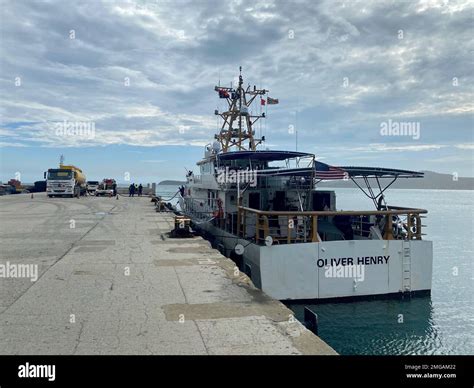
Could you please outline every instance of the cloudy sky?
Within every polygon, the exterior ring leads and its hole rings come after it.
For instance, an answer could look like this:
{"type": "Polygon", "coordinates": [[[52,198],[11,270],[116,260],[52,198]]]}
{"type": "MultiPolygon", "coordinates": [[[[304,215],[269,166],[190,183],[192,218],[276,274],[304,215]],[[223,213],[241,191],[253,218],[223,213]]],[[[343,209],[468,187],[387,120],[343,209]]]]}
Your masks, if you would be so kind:
{"type": "Polygon", "coordinates": [[[296,149],[315,153],[319,159],[334,165],[382,166],[453,173],[474,177],[473,102],[473,2],[468,0],[372,1],[233,1],[209,0],[69,1],[5,1],[0,4],[0,113],[0,180],[6,181],[19,171],[24,183],[41,179],[43,171],[58,164],[59,154],[64,154],[67,162],[81,166],[90,180],[113,177],[122,182],[125,173],[130,173],[134,181],[148,182],[179,178],[202,156],[203,146],[211,141],[218,125],[214,110],[223,106],[213,89],[216,82],[227,85],[234,80],[241,64],[246,83],[271,90],[269,96],[280,99],[280,104],[267,107],[267,121],[255,129],[265,135],[269,149],[296,149]],[[407,125],[415,131],[408,135],[384,134],[380,129],[390,123],[407,125]],[[57,131],[72,125],[81,125],[90,131],[75,135],[57,131]]]}

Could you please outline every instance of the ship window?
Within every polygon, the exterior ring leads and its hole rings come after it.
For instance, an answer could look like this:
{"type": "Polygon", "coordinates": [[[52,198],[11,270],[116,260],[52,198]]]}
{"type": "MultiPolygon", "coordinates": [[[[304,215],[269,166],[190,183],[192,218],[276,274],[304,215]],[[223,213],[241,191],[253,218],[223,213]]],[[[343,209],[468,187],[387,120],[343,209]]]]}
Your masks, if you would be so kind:
{"type": "Polygon", "coordinates": [[[278,211],[283,211],[287,209],[285,207],[286,203],[286,195],[285,191],[276,191],[275,194],[273,201],[273,210],[278,211]]]}
{"type": "Polygon", "coordinates": [[[71,170],[66,170],[50,169],[48,172],[48,179],[51,180],[71,179],[73,178],[73,174],[71,170]]]}
{"type": "Polygon", "coordinates": [[[217,197],[217,192],[212,191],[208,191],[207,193],[208,199],[208,206],[211,207],[213,206],[215,201],[214,201],[217,197]]]}
{"type": "Polygon", "coordinates": [[[331,196],[329,192],[321,192],[315,191],[317,192],[313,192],[313,196],[312,201],[313,202],[312,207],[314,211],[321,211],[328,210],[332,208],[331,200],[331,196]]]}
{"type": "Polygon", "coordinates": [[[212,164],[210,163],[205,163],[201,165],[201,174],[207,174],[211,173],[212,164]]]}
{"type": "Polygon", "coordinates": [[[255,209],[260,210],[260,193],[258,192],[252,192],[250,193],[249,194],[249,207],[255,209]]]}

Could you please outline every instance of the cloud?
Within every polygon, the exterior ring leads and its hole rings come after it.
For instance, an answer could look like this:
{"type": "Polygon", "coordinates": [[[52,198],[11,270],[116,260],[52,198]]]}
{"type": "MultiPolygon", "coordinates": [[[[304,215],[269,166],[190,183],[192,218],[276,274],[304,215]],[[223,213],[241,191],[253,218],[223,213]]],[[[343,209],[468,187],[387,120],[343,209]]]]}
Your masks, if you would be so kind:
{"type": "MultiPolygon", "coordinates": [[[[434,151],[442,149],[454,148],[445,144],[422,144],[402,143],[395,145],[376,143],[372,143],[370,144],[363,144],[348,146],[334,146],[325,148],[324,153],[325,155],[336,154],[343,154],[347,153],[354,154],[373,154],[391,152],[395,152],[402,153],[406,152],[410,153],[413,152],[434,151]]],[[[361,157],[366,158],[366,155],[361,157]]]]}
{"type": "Polygon", "coordinates": [[[0,147],[25,147],[27,146],[23,143],[13,142],[0,142],[0,147]]]}
{"type": "Polygon", "coordinates": [[[219,127],[212,110],[226,107],[212,89],[216,82],[227,84],[236,77],[239,65],[243,65],[246,82],[271,89],[270,95],[280,99],[280,105],[267,108],[268,123],[258,127],[277,148],[285,148],[292,139],[288,134],[288,125],[297,124],[300,144],[308,149],[321,144],[370,144],[359,148],[360,152],[439,150],[449,140],[458,145],[472,138],[473,80],[470,59],[472,48],[472,1],[359,2],[307,1],[288,2],[248,1],[190,1],[166,2],[146,0],[113,2],[40,2],[18,1],[5,3],[2,8],[0,98],[1,115],[0,136],[4,144],[34,147],[76,147],[121,144],[150,146],[183,144],[201,146],[209,142],[219,127]],[[425,145],[377,144],[379,123],[388,119],[421,121],[425,145]],[[95,137],[57,136],[55,127],[65,121],[95,123],[95,137]]]}
{"type": "Polygon", "coordinates": [[[464,150],[474,150],[474,144],[470,143],[472,144],[459,144],[455,146],[456,148],[464,150]]]}
{"type": "Polygon", "coordinates": [[[435,144],[419,144],[415,145],[411,144],[406,145],[398,145],[398,146],[383,144],[370,144],[366,147],[362,147],[354,148],[354,151],[361,152],[383,152],[387,151],[398,152],[415,152],[437,150],[446,147],[445,145],[435,144]]]}

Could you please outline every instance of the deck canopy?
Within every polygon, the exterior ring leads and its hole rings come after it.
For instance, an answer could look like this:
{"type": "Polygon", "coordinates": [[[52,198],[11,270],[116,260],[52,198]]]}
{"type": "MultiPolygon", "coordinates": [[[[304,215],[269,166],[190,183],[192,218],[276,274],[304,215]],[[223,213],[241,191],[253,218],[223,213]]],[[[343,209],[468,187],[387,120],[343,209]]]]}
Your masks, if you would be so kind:
{"type": "Polygon", "coordinates": [[[425,175],[423,172],[395,169],[388,168],[370,167],[362,167],[346,166],[338,167],[343,170],[347,173],[350,178],[421,178],[425,175]]]}
{"type": "Polygon", "coordinates": [[[314,174],[314,170],[311,168],[288,168],[290,169],[282,168],[278,168],[280,169],[275,169],[259,170],[258,172],[258,176],[286,176],[290,177],[295,176],[311,178],[312,174],[314,174]]]}
{"type": "Polygon", "coordinates": [[[218,158],[220,161],[235,160],[247,160],[270,161],[280,161],[288,159],[296,158],[309,157],[314,157],[314,155],[310,153],[299,152],[293,151],[288,151],[258,150],[256,151],[239,151],[229,152],[218,154],[218,158]]]}
{"type": "Polygon", "coordinates": [[[366,196],[372,200],[376,208],[380,210],[387,207],[383,194],[398,178],[423,178],[424,174],[423,172],[387,168],[373,167],[365,167],[343,166],[345,167],[338,167],[347,173],[349,179],[351,179],[354,183],[366,196]],[[392,179],[383,188],[380,180],[383,178],[387,178],[392,179]],[[366,186],[366,190],[356,181],[362,178],[366,186]],[[372,188],[372,183],[376,183],[376,189],[372,188]],[[376,191],[378,187],[378,194],[376,191]]]}

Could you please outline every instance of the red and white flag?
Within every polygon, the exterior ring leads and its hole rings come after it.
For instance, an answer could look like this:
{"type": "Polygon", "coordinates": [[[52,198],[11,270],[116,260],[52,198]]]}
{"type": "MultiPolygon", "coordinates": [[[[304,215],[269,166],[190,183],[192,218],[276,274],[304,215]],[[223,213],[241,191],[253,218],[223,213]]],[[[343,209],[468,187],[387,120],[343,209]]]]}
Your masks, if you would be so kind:
{"type": "Polygon", "coordinates": [[[261,105],[264,106],[265,106],[266,102],[265,99],[261,98],[261,105]]]}
{"type": "Polygon", "coordinates": [[[267,97],[267,103],[268,105],[277,104],[280,102],[278,101],[280,100],[276,99],[270,97],[267,97]]]}

